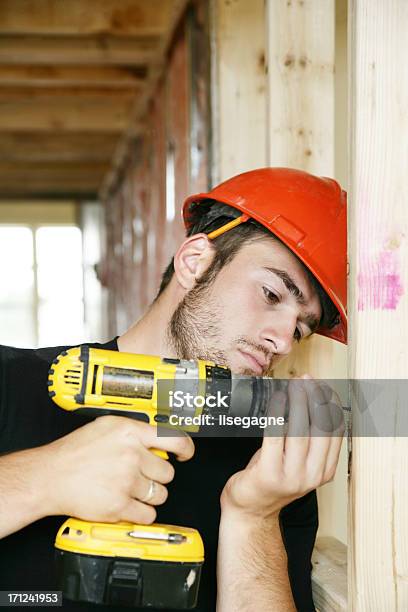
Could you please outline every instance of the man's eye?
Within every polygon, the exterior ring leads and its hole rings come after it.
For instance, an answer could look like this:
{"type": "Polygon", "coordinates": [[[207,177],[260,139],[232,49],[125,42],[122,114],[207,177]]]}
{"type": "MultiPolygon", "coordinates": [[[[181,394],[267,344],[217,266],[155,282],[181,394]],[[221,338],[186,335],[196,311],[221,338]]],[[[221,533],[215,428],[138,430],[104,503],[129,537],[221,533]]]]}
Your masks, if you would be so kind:
{"type": "Polygon", "coordinates": [[[266,287],[263,287],[263,291],[265,296],[267,300],[270,304],[275,304],[279,303],[280,299],[277,295],[266,287]]]}
{"type": "Polygon", "coordinates": [[[302,338],[302,334],[298,327],[295,329],[294,336],[295,340],[299,343],[302,338]]]}

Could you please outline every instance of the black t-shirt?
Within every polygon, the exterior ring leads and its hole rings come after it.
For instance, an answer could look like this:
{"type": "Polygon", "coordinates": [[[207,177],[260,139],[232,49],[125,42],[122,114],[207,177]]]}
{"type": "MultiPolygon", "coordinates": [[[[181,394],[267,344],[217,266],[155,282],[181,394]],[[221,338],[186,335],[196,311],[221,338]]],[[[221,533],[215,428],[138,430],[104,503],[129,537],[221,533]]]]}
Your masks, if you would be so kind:
{"type": "MultiPolygon", "coordinates": [[[[205,545],[205,562],[202,574],[197,612],[214,612],[216,595],[216,560],[218,529],[220,515],[219,498],[227,479],[234,473],[244,468],[262,441],[256,438],[196,438],[196,454],[189,462],[181,463],[175,461],[176,475],[169,487],[169,497],[165,504],[158,508],[158,522],[189,526],[199,529],[205,545]]],[[[0,454],[44,445],[67,434],[91,420],[62,410],[48,397],[47,384],[48,370],[52,361],[65,347],[44,348],[36,350],[0,347],[0,454]]],[[[23,529],[0,540],[0,590],[57,590],[54,571],[54,539],[59,527],[66,517],[59,516],[41,519],[23,529]]],[[[286,507],[280,514],[283,537],[288,556],[289,573],[297,609],[306,612],[314,610],[311,591],[311,555],[318,523],[316,493],[312,492],[286,507]]],[[[102,610],[106,612],[117,612],[118,607],[76,603],[65,600],[63,606],[67,610],[102,610]]],[[[90,345],[100,348],[118,350],[116,339],[108,343],[90,345]]]]}

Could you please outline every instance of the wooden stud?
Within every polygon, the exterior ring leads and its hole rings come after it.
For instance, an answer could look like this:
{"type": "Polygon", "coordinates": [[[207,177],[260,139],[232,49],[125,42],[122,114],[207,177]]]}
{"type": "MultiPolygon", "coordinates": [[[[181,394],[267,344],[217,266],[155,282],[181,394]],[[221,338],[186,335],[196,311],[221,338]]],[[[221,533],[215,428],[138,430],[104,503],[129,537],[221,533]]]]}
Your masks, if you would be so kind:
{"type": "Polygon", "coordinates": [[[213,39],[213,63],[214,67],[213,82],[213,137],[214,141],[213,154],[214,161],[213,176],[213,184],[239,173],[253,168],[266,166],[266,81],[264,17],[264,0],[237,0],[233,2],[222,0],[215,0],[212,4],[213,39]]]}
{"type": "Polygon", "coordinates": [[[273,166],[286,165],[307,170],[322,175],[333,176],[334,168],[334,89],[335,11],[334,0],[318,0],[277,2],[273,0],[269,0],[267,21],[268,35],[268,72],[269,94],[268,98],[269,144],[269,163],[273,166]]]}
{"type": "MultiPolygon", "coordinates": [[[[406,256],[406,243],[408,234],[407,183],[408,153],[408,85],[405,62],[408,21],[408,3],[404,0],[375,1],[371,0],[349,0],[349,14],[351,143],[350,150],[350,174],[351,182],[349,222],[350,265],[350,324],[351,328],[350,377],[354,379],[386,379],[390,392],[388,401],[378,406],[388,414],[388,422],[396,428],[406,417],[406,398],[391,394],[397,379],[407,379],[408,347],[408,260],[406,256]]],[[[350,528],[349,593],[350,609],[357,612],[388,610],[402,612],[408,609],[408,464],[407,441],[400,429],[395,429],[391,437],[358,437],[362,432],[354,427],[350,497],[350,528]]],[[[356,423],[362,406],[357,396],[352,403],[356,423]]]]}
{"type": "Polygon", "coordinates": [[[190,119],[189,133],[190,182],[189,189],[190,193],[197,193],[207,191],[210,186],[210,142],[211,136],[210,131],[211,119],[210,96],[211,92],[210,81],[210,68],[211,64],[210,45],[210,27],[209,23],[210,9],[209,3],[198,0],[194,0],[187,16],[186,31],[189,61],[190,103],[189,101],[190,119]]]}
{"type": "Polygon", "coordinates": [[[185,28],[183,28],[173,45],[167,70],[166,89],[166,161],[169,154],[173,154],[174,170],[174,200],[175,208],[173,220],[166,223],[165,240],[165,256],[169,261],[174,253],[174,245],[179,244],[184,238],[184,226],[178,213],[181,204],[189,194],[189,178],[190,174],[189,157],[189,131],[190,125],[189,96],[188,51],[185,28]]]}

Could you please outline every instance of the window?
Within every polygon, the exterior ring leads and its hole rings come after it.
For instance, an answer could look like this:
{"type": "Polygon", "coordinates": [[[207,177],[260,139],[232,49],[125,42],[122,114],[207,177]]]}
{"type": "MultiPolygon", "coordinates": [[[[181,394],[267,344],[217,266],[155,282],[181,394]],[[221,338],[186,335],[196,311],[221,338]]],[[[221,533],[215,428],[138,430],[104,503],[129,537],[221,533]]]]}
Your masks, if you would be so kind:
{"type": "Polygon", "coordinates": [[[0,343],[17,346],[30,347],[77,343],[85,340],[83,286],[82,245],[81,229],[74,226],[44,226],[38,227],[2,225],[0,229],[0,343]]]}
{"type": "Polygon", "coordinates": [[[30,228],[18,226],[0,226],[0,344],[14,344],[20,346],[33,346],[37,343],[35,313],[35,301],[34,252],[33,233],[30,228]]]}

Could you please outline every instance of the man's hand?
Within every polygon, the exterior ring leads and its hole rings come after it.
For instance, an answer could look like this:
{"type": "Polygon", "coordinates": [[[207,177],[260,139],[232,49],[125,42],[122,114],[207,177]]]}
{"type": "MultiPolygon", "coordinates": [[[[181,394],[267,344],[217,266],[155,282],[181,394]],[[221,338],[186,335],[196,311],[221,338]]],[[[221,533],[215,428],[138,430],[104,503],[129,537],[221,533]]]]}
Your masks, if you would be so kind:
{"type": "Polygon", "coordinates": [[[166,485],[174,478],[174,468],[169,462],[153,454],[149,449],[158,448],[175,454],[180,461],[188,460],[194,455],[194,444],[188,435],[173,437],[157,437],[155,428],[145,423],[123,417],[103,416],[48,445],[10,454],[0,458],[0,513],[2,517],[0,532],[0,538],[44,516],[63,514],[87,520],[112,522],[125,521],[149,524],[155,520],[156,515],[155,506],[163,503],[167,497],[166,485]],[[152,480],[154,484],[154,494],[145,504],[142,500],[150,494],[152,480]]]}
{"type": "Polygon", "coordinates": [[[178,459],[182,461],[190,459],[194,452],[193,441],[187,436],[158,438],[154,427],[142,422],[123,417],[103,416],[70,434],[52,443],[47,450],[49,454],[49,479],[50,485],[47,495],[53,514],[66,514],[87,520],[116,522],[121,520],[148,524],[153,522],[156,516],[156,512],[153,506],[164,503],[167,498],[167,490],[165,486],[174,478],[174,468],[169,462],[153,454],[149,449],[156,448],[175,453],[178,459]],[[147,504],[140,501],[148,495],[152,480],[156,483],[154,496],[147,504]]]}
{"type": "Polygon", "coordinates": [[[224,488],[221,498],[221,516],[217,564],[218,593],[217,598],[217,612],[248,612],[276,610],[295,611],[288,577],[286,552],[282,540],[279,523],[279,512],[285,505],[327,482],[333,478],[338,460],[344,428],[341,404],[332,390],[308,377],[302,377],[306,380],[294,380],[289,383],[287,394],[280,392],[273,395],[270,413],[274,416],[288,416],[287,429],[267,431],[261,448],[255,454],[246,468],[231,477],[224,488]]]}
{"type": "Polygon", "coordinates": [[[278,514],[282,507],[333,479],[337,465],[344,431],[344,423],[341,404],[337,396],[328,386],[308,377],[289,381],[287,394],[280,391],[273,395],[270,413],[276,416],[287,416],[287,429],[274,427],[272,431],[266,431],[262,446],[253,457],[245,469],[231,477],[224,488],[221,499],[222,510],[233,510],[246,515],[251,514],[257,517],[264,518],[278,514]]]}

